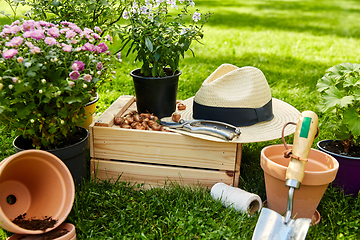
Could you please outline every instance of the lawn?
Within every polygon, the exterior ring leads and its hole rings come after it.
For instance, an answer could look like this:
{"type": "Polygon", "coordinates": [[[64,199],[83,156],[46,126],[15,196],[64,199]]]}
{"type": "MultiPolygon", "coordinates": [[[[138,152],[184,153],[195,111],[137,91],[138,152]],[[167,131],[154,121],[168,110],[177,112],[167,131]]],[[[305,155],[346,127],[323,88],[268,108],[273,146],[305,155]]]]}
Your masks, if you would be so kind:
{"type": "MultiPolygon", "coordinates": [[[[300,111],[311,110],[319,114],[320,134],[314,142],[314,149],[317,141],[332,138],[332,132],[325,129],[325,115],[318,112],[316,107],[319,97],[316,91],[316,82],[329,67],[344,62],[360,62],[360,5],[358,1],[295,1],[285,1],[217,0],[211,1],[197,0],[195,6],[202,10],[214,12],[205,28],[203,44],[194,44],[195,59],[188,53],[180,65],[182,72],[179,82],[178,99],[185,99],[194,95],[200,87],[202,82],[221,64],[230,63],[239,66],[254,66],[262,70],[266,77],[271,89],[273,97],[286,101],[300,111]]],[[[73,209],[68,218],[76,227],[79,239],[250,239],[257,221],[258,215],[250,217],[225,207],[210,198],[209,189],[179,186],[175,183],[168,183],[166,187],[147,190],[141,188],[141,183],[134,185],[120,180],[116,182],[86,180],[81,188],[78,188],[73,209]]],[[[321,220],[318,225],[310,227],[307,239],[360,239],[360,196],[346,196],[338,189],[329,186],[317,209],[321,215],[321,220]]],[[[266,146],[281,143],[280,139],[268,142],[244,144],[240,180],[240,188],[259,195],[265,201],[266,196],[263,173],[259,163],[261,149],[266,146]]],[[[98,116],[116,99],[121,95],[135,93],[129,72],[140,65],[134,62],[134,56],[125,57],[123,53],[123,62],[117,67],[117,78],[101,87],[97,111],[98,116]]],[[[14,134],[5,130],[0,125],[0,160],[14,153],[12,149],[12,141],[14,134]]],[[[0,228],[0,239],[4,239],[12,233],[3,232],[0,228]]],[[[4,18],[0,18],[1,24],[6,23],[4,18]]],[[[288,136],[287,141],[292,143],[292,138],[288,136]]],[[[4,6],[4,1],[0,1],[0,7],[4,6]]],[[[114,51],[119,43],[111,47],[114,51]]]]}

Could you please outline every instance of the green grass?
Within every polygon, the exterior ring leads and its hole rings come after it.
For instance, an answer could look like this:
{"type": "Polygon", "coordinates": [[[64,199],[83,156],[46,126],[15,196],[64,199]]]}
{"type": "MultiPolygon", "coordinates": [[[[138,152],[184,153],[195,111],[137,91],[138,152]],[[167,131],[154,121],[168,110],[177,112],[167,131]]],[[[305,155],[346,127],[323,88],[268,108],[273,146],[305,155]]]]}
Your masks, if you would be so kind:
{"type": "MultiPolygon", "coordinates": [[[[229,63],[239,66],[255,66],[263,71],[271,88],[273,97],[281,99],[296,107],[299,111],[310,110],[317,112],[320,118],[320,135],[315,141],[332,138],[332,132],[324,128],[325,115],[318,113],[315,105],[319,99],[315,85],[327,68],[342,62],[360,62],[360,6],[357,1],[270,1],[232,0],[212,1],[196,0],[196,6],[204,11],[211,11],[215,13],[206,26],[203,45],[195,44],[192,47],[196,55],[194,59],[189,52],[180,65],[182,72],[179,84],[178,99],[185,99],[194,95],[208,75],[223,63],[229,63]]],[[[79,239],[251,239],[258,215],[250,217],[222,207],[209,196],[209,190],[179,186],[170,182],[165,188],[146,190],[122,181],[113,184],[106,181],[86,181],[82,188],[77,190],[75,203],[68,220],[76,225],[79,239]]],[[[330,186],[323,197],[318,209],[321,215],[321,223],[310,228],[307,239],[360,239],[360,197],[344,196],[342,192],[330,186]]],[[[260,152],[263,147],[282,142],[279,140],[267,142],[244,144],[240,180],[240,188],[259,195],[262,199],[266,199],[263,174],[259,164],[260,152]]],[[[118,96],[135,93],[129,72],[140,65],[134,61],[134,56],[123,57],[123,61],[118,67],[116,80],[105,84],[100,90],[100,97],[96,113],[101,114],[118,96]]],[[[10,132],[3,130],[0,135],[0,158],[2,159],[15,152],[11,149],[12,140],[15,136],[10,132]]],[[[0,230],[0,239],[9,234],[0,230]]],[[[292,142],[292,138],[288,136],[288,142],[292,142]]],[[[111,48],[117,49],[118,43],[111,48]]],[[[4,19],[0,18],[0,22],[4,24],[4,19]]]]}

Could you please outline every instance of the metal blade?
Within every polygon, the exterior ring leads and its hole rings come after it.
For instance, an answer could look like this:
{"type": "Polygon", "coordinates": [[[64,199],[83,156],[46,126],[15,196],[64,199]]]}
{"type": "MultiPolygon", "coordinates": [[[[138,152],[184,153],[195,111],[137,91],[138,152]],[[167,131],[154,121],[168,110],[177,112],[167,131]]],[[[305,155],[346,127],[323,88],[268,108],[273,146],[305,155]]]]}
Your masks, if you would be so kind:
{"type": "Polygon", "coordinates": [[[305,218],[300,218],[295,220],[291,219],[286,225],[284,219],[281,215],[274,211],[267,208],[263,208],[259,217],[253,236],[252,240],[304,240],[307,234],[310,225],[311,219],[305,218]]]}

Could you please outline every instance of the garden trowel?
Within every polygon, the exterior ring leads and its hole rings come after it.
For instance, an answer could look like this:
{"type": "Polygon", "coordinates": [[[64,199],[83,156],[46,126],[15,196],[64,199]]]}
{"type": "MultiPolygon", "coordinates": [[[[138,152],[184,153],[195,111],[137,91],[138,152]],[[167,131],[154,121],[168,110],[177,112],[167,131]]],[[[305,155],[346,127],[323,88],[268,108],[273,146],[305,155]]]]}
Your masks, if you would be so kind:
{"type": "Polygon", "coordinates": [[[318,119],[317,115],[311,111],[303,111],[300,115],[297,123],[294,137],[293,148],[291,152],[289,150],[288,154],[291,158],[286,173],[286,180],[285,185],[289,187],[287,210],[284,217],[278,213],[267,208],[263,208],[259,217],[253,236],[253,240],[265,239],[284,240],[301,240],[305,239],[311,220],[307,218],[291,219],[295,189],[299,189],[305,174],[305,167],[307,159],[311,149],[311,147],[317,131],[318,119]]]}

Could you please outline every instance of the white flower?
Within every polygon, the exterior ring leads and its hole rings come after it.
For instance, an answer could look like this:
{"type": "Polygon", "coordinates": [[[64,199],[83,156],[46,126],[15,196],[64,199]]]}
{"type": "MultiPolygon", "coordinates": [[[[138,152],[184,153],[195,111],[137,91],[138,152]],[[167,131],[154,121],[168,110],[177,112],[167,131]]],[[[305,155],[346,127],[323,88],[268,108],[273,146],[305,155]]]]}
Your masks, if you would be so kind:
{"type": "Polygon", "coordinates": [[[33,123],[36,121],[34,119],[30,119],[30,122],[33,123]]]}
{"type": "Polygon", "coordinates": [[[46,79],[42,79],[41,81],[44,85],[46,83],[46,79]]]}
{"type": "Polygon", "coordinates": [[[14,86],[10,84],[8,87],[10,89],[14,88],[12,87],[14,86]]]}
{"type": "Polygon", "coordinates": [[[83,86],[83,88],[87,88],[87,84],[84,83],[83,86]]]}
{"type": "Polygon", "coordinates": [[[128,20],[130,17],[127,11],[125,10],[123,13],[123,18],[126,20],[128,20]]]}
{"type": "Polygon", "coordinates": [[[65,124],[65,121],[64,120],[60,120],[60,124],[63,124],[61,125],[65,124]]]}
{"type": "Polygon", "coordinates": [[[194,22],[198,22],[201,18],[201,13],[195,12],[194,13],[192,19],[194,22]]]}
{"type": "Polygon", "coordinates": [[[41,90],[40,88],[39,93],[42,94],[43,92],[42,88],[41,90]]]}

